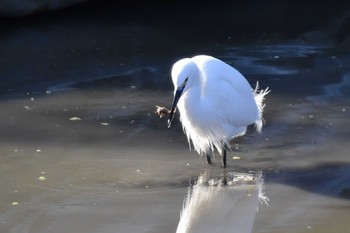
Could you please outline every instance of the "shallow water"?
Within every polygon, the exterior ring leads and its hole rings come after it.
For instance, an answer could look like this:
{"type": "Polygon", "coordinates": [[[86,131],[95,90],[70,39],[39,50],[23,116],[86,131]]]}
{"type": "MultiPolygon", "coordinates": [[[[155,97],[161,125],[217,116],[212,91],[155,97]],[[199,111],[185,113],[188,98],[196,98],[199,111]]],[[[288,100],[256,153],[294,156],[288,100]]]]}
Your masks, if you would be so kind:
{"type": "MultiPolygon", "coordinates": [[[[262,172],[268,204],[254,204],[258,209],[251,227],[253,232],[350,232],[348,218],[350,211],[349,111],[350,59],[349,44],[315,43],[292,39],[287,40],[265,39],[242,43],[227,38],[218,42],[212,38],[195,45],[180,40],[174,48],[165,44],[172,40],[168,35],[170,29],[140,25],[127,26],[79,21],[72,23],[54,21],[42,26],[28,25],[24,28],[15,27],[2,38],[1,48],[8,52],[22,44],[22,38],[27,38],[28,48],[20,47],[18,60],[9,58],[1,75],[6,80],[1,87],[0,113],[3,119],[0,123],[0,232],[61,232],[175,232],[188,190],[206,170],[205,159],[190,151],[179,122],[175,121],[171,129],[166,128],[166,119],[159,119],[154,113],[156,105],[169,107],[172,99],[172,88],[169,74],[172,62],[179,58],[197,53],[211,53],[239,69],[254,87],[257,80],[262,88],[269,86],[272,91],[267,97],[264,117],[266,124],[260,136],[250,129],[246,136],[232,142],[233,150],[229,155],[227,172],[262,172]],[[29,57],[37,52],[36,48],[51,52],[44,58],[32,56],[35,67],[30,68],[29,57]],[[153,51],[149,48],[156,44],[165,50],[153,51]],[[63,39],[72,42],[58,46],[57,42],[63,39]],[[81,38],[87,38],[81,47],[76,47],[81,38]],[[134,35],[134,40],[128,40],[128,35],[134,35]]],[[[220,172],[218,156],[214,166],[220,172]]]]}

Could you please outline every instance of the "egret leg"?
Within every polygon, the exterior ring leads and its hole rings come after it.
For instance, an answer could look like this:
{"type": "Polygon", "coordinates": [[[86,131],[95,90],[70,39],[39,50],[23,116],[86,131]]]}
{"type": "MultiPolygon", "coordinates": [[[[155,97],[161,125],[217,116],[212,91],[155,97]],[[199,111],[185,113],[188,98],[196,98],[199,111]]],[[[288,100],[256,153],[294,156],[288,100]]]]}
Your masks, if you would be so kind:
{"type": "Polygon", "coordinates": [[[206,152],[206,156],[207,162],[208,164],[212,164],[211,155],[209,152],[206,152]]]}
{"type": "Polygon", "coordinates": [[[225,187],[227,184],[227,176],[226,167],[225,167],[221,170],[223,170],[223,178],[222,182],[225,187]]]}
{"type": "Polygon", "coordinates": [[[224,145],[222,149],[223,153],[222,158],[222,165],[225,169],[226,165],[226,161],[227,153],[225,145],[224,145]]]}

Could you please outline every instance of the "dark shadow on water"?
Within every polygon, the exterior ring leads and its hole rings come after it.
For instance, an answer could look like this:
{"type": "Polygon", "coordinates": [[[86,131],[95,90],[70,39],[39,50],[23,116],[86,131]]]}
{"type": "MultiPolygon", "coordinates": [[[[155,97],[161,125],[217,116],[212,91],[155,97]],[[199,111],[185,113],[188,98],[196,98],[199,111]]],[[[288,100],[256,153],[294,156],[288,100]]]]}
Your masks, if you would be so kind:
{"type": "MultiPolygon", "coordinates": [[[[287,168],[274,171],[256,168],[249,169],[240,167],[229,166],[226,170],[230,171],[231,170],[242,173],[257,172],[261,171],[265,184],[273,183],[277,183],[292,186],[313,193],[325,196],[350,200],[350,163],[321,163],[316,165],[300,168],[287,168]]],[[[210,175],[223,178],[221,169],[218,166],[213,173],[210,175]]]]}
{"type": "Polygon", "coordinates": [[[350,164],[346,163],[322,163],[324,164],[319,164],[305,168],[293,169],[284,169],[283,171],[269,172],[264,172],[264,179],[266,183],[279,183],[292,186],[314,193],[321,195],[350,200],[350,164]]]}

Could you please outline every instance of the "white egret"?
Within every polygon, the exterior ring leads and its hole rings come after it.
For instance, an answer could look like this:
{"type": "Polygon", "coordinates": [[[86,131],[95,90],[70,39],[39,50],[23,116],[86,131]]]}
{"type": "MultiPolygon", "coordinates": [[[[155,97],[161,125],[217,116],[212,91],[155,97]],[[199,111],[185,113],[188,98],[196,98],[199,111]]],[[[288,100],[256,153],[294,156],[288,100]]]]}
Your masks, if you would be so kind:
{"type": "Polygon", "coordinates": [[[254,91],[248,82],[241,73],[229,65],[220,60],[210,56],[201,55],[190,58],[185,58],[178,61],[173,65],[171,73],[172,79],[174,86],[174,97],[168,120],[168,127],[170,128],[174,115],[176,107],[179,109],[181,122],[189,143],[191,146],[191,140],[195,150],[201,155],[206,155],[207,162],[211,164],[211,155],[215,148],[222,156],[222,165],[226,168],[226,153],[232,139],[245,134],[248,125],[255,124],[257,131],[261,132],[263,121],[262,115],[264,106],[263,102],[265,95],[269,93],[268,89],[258,91],[258,82],[254,91]]]}

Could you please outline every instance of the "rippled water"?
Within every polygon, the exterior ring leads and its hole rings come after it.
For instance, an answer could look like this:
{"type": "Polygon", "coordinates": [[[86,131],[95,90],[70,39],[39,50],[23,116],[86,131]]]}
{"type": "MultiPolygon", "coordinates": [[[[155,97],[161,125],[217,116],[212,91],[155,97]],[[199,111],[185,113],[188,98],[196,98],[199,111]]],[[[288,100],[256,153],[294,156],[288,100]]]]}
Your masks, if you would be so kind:
{"type": "MultiPolygon", "coordinates": [[[[51,31],[43,37],[50,39],[63,31],[75,43],[64,47],[62,51],[70,51],[68,59],[71,63],[57,63],[55,70],[51,66],[55,59],[48,59],[42,68],[34,70],[35,75],[44,74],[51,80],[40,77],[30,85],[17,85],[17,79],[11,88],[6,87],[1,96],[0,107],[1,117],[0,132],[0,232],[86,232],[175,232],[180,219],[180,214],[189,190],[206,171],[205,159],[190,151],[179,122],[175,121],[171,130],[166,127],[166,119],[159,119],[154,113],[155,105],[170,107],[172,96],[172,89],[169,73],[173,61],[184,56],[191,56],[199,51],[212,54],[234,66],[242,72],[253,86],[258,80],[262,88],[269,86],[272,91],[267,97],[265,112],[266,125],[261,136],[249,129],[246,136],[232,142],[234,150],[229,154],[228,169],[222,173],[242,172],[261,172],[264,178],[265,193],[269,200],[268,205],[255,202],[245,206],[244,211],[254,209],[245,228],[257,232],[350,232],[348,220],[350,209],[349,111],[350,57],[348,46],[322,45],[293,40],[278,42],[238,43],[228,39],[223,43],[202,43],[192,50],[188,47],[169,55],[160,51],[139,53],[127,50],[125,54],[115,57],[102,51],[108,46],[97,32],[92,46],[96,51],[85,60],[83,52],[77,49],[73,51],[79,38],[74,36],[76,32],[107,31],[111,29],[110,25],[88,28],[83,27],[76,29],[70,25],[50,26],[51,31]],[[57,79],[62,74],[68,76],[57,79]]],[[[237,198],[239,194],[215,190],[210,203],[238,208],[230,198],[237,198]]],[[[15,41],[24,36],[32,38],[28,44],[40,46],[33,40],[39,36],[29,30],[11,33],[15,41]]],[[[157,32],[151,30],[148,36],[158,42],[162,41],[158,27],[157,32]]],[[[21,64],[20,75],[28,75],[22,80],[25,84],[29,75],[21,64]]],[[[126,29],[118,27],[112,35],[120,35],[126,29]]],[[[217,160],[213,170],[222,174],[217,160]]],[[[139,34],[148,29],[133,27],[139,34]]],[[[143,46],[137,45],[134,49],[138,51],[143,46]]],[[[215,216],[211,220],[219,220],[221,216],[215,216]]],[[[136,37],[142,41],[149,39],[136,37]]]]}

